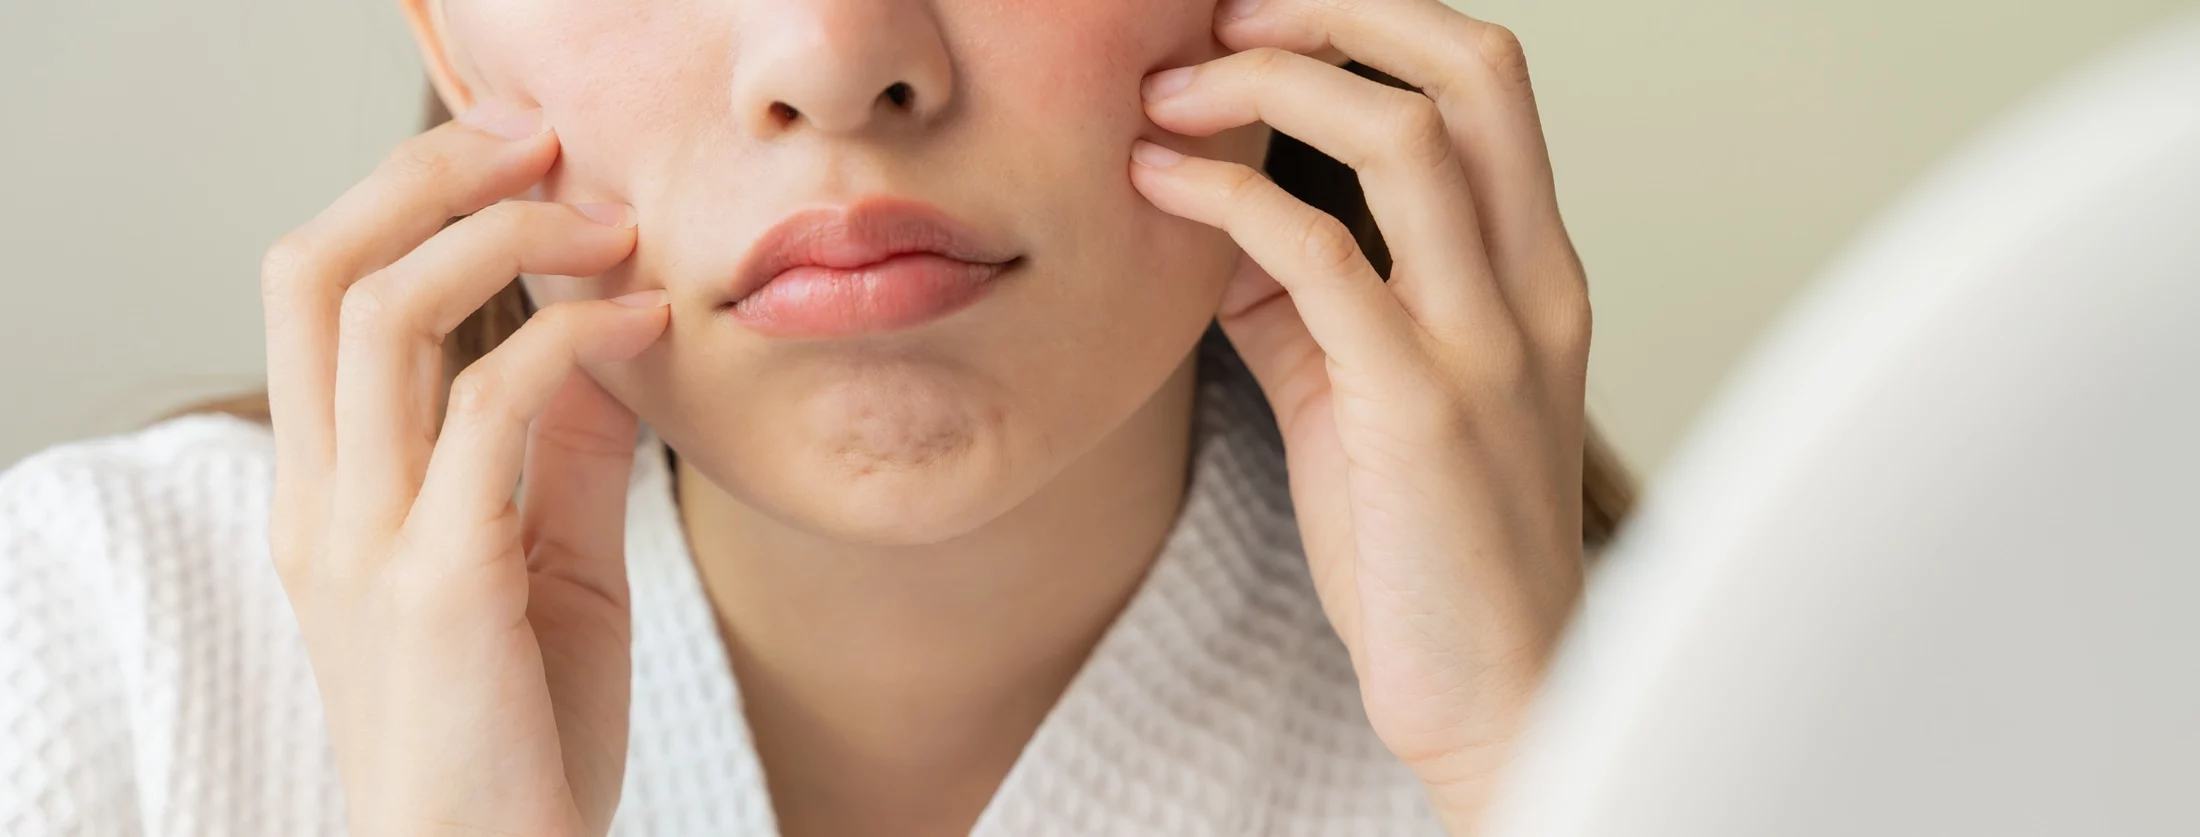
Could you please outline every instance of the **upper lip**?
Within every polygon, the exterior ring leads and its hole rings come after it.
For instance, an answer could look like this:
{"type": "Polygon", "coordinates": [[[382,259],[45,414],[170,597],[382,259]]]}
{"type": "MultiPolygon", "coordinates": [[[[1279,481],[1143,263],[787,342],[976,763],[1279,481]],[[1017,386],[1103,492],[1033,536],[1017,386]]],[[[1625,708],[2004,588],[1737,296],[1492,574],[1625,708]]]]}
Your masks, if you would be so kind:
{"type": "Polygon", "coordinates": [[[1007,264],[1018,257],[935,206],[921,202],[890,198],[870,198],[845,205],[798,211],[771,227],[753,244],[738,268],[729,299],[737,302],[787,270],[808,266],[850,270],[875,264],[901,255],[928,253],[977,264],[1007,264]]]}

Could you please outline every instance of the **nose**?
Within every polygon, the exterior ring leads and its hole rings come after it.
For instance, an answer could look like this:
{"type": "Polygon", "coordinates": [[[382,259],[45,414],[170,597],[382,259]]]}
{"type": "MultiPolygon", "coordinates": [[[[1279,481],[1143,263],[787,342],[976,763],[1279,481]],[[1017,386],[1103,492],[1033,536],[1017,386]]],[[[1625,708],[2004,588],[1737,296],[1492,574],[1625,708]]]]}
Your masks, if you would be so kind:
{"type": "Polygon", "coordinates": [[[896,126],[922,125],[936,118],[949,105],[954,86],[953,65],[929,0],[772,0],[753,5],[754,15],[744,15],[732,90],[734,115],[747,132],[764,140],[804,130],[833,134],[861,133],[896,126]]]}

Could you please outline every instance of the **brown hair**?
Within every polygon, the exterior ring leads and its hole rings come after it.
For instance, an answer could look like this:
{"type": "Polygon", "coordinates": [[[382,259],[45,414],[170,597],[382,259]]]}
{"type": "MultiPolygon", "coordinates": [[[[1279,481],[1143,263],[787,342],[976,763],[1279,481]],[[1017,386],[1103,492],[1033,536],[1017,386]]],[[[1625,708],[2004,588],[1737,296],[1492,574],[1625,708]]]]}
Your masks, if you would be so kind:
{"type": "MultiPolygon", "coordinates": [[[[1378,271],[1387,276],[1392,261],[1370,212],[1355,173],[1350,168],[1285,135],[1276,134],[1264,166],[1270,177],[1292,195],[1337,217],[1349,227],[1378,271]]],[[[1593,425],[1585,423],[1582,480],[1582,538],[1592,550],[1607,544],[1633,505],[1635,489],[1630,475],[1593,425]]],[[[520,327],[532,312],[521,285],[510,284],[460,324],[443,342],[446,375],[453,375],[493,349],[520,327]]],[[[219,412],[266,422],[269,414],[265,392],[199,404],[182,413],[219,412]]],[[[1226,365],[1240,367],[1229,342],[1211,325],[1200,351],[1225,355],[1226,365]]],[[[438,97],[430,92],[425,125],[432,128],[452,118],[438,97]]],[[[1355,63],[1352,71],[1394,86],[1405,87],[1401,82],[1355,63]]]]}

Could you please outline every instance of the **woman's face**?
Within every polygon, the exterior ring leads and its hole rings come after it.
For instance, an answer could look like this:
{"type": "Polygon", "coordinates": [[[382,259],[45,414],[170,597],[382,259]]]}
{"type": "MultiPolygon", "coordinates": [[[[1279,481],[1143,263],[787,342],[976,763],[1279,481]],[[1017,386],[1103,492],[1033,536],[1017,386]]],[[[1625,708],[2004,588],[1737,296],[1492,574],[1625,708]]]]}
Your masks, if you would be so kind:
{"type": "Polygon", "coordinates": [[[1138,88],[1146,73],[1218,57],[1207,0],[443,0],[441,33],[457,75],[478,97],[540,106],[562,140],[563,157],[537,197],[557,201],[623,200],[638,211],[640,244],[628,264],[600,278],[529,277],[538,304],[662,287],[672,296],[672,325],[661,342],[635,360],[594,371],[598,380],[721,489],[781,521],[829,537],[879,543],[927,543],[959,535],[1013,508],[1122,424],[1179,368],[1211,317],[1237,251],[1222,233],[1162,214],[1130,187],[1127,155],[1134,137],[1152,138],[1199,155],[1257,163],[1267,138],[1251,128],[1197,140],[1163,134],[1144,117],[1138,88]],[[958,222],[1000,268],[985,271],[973,302],[916,323],[871,316],[869,328],[785,329],[733,307],[752,248],[795,212],[898,205],[929,204],[958,222]]]}

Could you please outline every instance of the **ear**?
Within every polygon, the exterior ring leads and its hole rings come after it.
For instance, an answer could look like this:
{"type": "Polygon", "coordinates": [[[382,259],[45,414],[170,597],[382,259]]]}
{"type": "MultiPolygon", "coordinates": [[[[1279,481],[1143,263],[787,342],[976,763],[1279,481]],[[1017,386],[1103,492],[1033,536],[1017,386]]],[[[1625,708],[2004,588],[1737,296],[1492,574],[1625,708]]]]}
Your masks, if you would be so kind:
{"type": "Polygon", "coordinates": [[[463,114],[474,104],[473,95],[457,71],[455,62],[445,36],[441,13],[444,0],[398,0],[399,9],[405,17],[422,55],[427,76],[446,109],[452,114],[463,114]]]}

